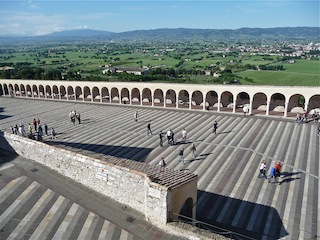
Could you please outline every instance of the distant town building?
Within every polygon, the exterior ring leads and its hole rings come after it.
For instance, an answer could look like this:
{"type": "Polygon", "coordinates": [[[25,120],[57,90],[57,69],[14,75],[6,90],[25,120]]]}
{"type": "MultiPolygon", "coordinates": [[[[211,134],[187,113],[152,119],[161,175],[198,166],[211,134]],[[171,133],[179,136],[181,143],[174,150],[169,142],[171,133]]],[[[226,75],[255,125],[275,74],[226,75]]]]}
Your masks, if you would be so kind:
{"type": "Polygon", "coordinates": [[[110,67],[112,68],[107,68],[102,71],[103,74],[105,74],[109,72],[114,73],[120,73],[125,72],[129,74],[140,75],[147,75],[149,73],[149,69],[147,68],[137,68],[127,67],[129,68],[121,67],[110,67]]]}

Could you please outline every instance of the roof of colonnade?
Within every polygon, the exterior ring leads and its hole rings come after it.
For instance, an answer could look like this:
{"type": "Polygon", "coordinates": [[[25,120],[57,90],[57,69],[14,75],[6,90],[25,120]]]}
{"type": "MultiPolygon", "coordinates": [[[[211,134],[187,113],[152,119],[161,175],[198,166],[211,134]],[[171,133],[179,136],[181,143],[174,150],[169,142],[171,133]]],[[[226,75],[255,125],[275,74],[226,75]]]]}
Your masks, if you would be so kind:
{"type": "Polygon", "coordinates": [[[251,99],[256,93],[262,93],[269,97],[276,93],[283,94],[287,99],[296,94],[302,95],[307,99],[311,98],[312,96],[320,94],[320,87],[291,86],[277,86],[255,85],[227,85],[205,84],[189,84],[167,83],[152,83],[130,82],[103,82],[81,81],[66,81],[32,80],[0,79],[0,84],[6,84],[30,86],[36,85],[37,87],[42,86],[44,87],[49,86],[51,87],[56,86],[58,87],[63,86],[66,88],[70,87],[70,86],[74,88],[79,87],[83,88],[88,86],[91,90],[95,87],[101,90],[104,86],[109,89],[116,88],[119,90],[126,88],[129,90],[136,88],[141,91],[144,89],[150,89],[153,93],[156,89],[160,89],[164,92],[169,90],[173,90],[178,93],[182,90],[184,90],[190,93],[195,91],[199,91],[204,95],[211,91],[213,91],[220,95],[224,92],[228,91],[234,95],[236,95],[242,92],[248,93],[251,99]]]}

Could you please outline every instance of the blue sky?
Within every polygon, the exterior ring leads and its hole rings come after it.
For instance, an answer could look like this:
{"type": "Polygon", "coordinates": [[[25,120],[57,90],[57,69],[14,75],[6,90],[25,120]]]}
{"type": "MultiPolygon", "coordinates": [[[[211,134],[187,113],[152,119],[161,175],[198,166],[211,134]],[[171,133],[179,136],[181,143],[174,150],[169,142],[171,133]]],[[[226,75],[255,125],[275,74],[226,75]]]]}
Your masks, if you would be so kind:
{"type": "Polygon", "coordinates": [[[294,1],[284,0],[252,0],[242,1],[238,0],[184,1],[180,0],[174,1],[159,1],[149,0],[143,1],[123,0],[113,1],[106,0],[94,1],[57,0],[53,1],[44,0],[32,1],[0,0],[0,36],[13,35],[42,35],[58,31],[76,29],[91,29],[118,32],[164,28],[178,28],[223,29],[238,29],[244,27],[256,27],[260,28],[279,27],[294,27],[298,26],[319,27],[319,14],[320,10],[319,1],[298,0],[294,1]]]}

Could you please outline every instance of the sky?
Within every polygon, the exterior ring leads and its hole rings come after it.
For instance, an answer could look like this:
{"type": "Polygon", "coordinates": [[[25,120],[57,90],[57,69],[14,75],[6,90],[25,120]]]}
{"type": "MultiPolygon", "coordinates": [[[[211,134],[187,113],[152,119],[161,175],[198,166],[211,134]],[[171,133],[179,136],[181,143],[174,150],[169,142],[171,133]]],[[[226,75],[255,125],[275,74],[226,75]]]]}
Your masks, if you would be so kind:
{"type": "Polygon", "coordinates": [[[65,30],[84,29],[104,30],[114,32],[122,32],[136,30],[145,30],[163,28],[186,28],[209,29],[237,29],[246,27],[253,28],[296,27],[300,26],[307,27],[320,27],[320,8],[319,0],[298,0],[294,1],[288,0],[248,0],[244,1],[236,0],[208,0],[204,1],[196,0],[157,1],[153,0],[137,1],[129,0],[125,1],[121,0],[113,1],[108,0],[92,1],[58,0],[53,1],[43,0],[34,1],[0,0],[0,36],[20,35],[25,36],[37,36],[65,30]]]}

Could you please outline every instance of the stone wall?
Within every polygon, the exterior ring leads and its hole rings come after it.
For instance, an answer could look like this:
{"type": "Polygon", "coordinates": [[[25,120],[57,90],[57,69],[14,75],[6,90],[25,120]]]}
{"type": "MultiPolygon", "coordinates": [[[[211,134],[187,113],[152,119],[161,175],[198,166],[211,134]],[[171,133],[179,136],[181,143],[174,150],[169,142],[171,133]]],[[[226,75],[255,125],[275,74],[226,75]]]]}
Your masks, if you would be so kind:
{"type": "MultiPolygon", "coordinates": [[[[4,140],[14,149],[16,153],[28,159],[31,159],[44,165],[56,171],[65,176],[69,177],[82,184],[117,201],[141,212],[145,214],[146,218],[151,222],[159,224],[166,224],[168,220],[168,208],[167,203],[170,197],[170,193],[168,192],[168,188],[153,182],[143,173],[123,167],[107,163],[105,161],[92,158],[40,142],[8,133],[4,133],[4,140]]],[[[2,139],[0,146],[5,147],[2,139]]]]}

